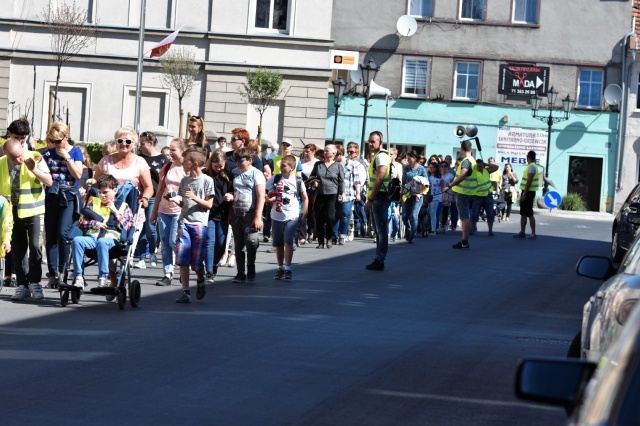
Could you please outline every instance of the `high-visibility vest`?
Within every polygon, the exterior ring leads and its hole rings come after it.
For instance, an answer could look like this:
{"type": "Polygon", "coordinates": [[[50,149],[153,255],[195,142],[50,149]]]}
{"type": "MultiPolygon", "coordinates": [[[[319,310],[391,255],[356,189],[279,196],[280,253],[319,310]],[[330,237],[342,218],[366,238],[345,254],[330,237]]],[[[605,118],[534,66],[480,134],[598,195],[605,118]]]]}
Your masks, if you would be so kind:
{"type": "Polygon", "coordinates": [[[480,196],[487,196],[491,191],[491,182],[490,175],[485,167],[483,168],[481,173],[478,169],[476,176],[477,178],[477,184],[476,191],[475,195],[480,196]]]}
{"type": "Polygon", "coordinates": [[[521,191],[525,190],[528,179],[528,174],[529,176],[528,170],[531,165],[535,166],[536,171],[534,175],[533,179],[529,187],[529,191],[533,191],[535,192],[539,189],[540,173],[540,168],[537,164],[533,163],[529,163],[526,167],[521,180],[520,187],[521,191]]]}
{"type": "MultiPolygon", "coordinates": [[[[45,212],[45,194],[43,185],[33,173],[28,168],[25,164],[20,165],[19,180],[19,192],[17,209],[19,218],[24,218],[36,216],[45,212]]],[[[0,194],[10,200],[11,198],[11,178],[9,170],[8,159],[6,155],[0,158],[0,194]]],[[[35,152],[25,150],[23,154],[25,159],[34,158],[35,152]]]]}
{"type": "MultiPolygon", "coordinates": [[[[99,197],[92,197],[92,210],[103,218],[103,223],[108,223],[111,214],[111,210],[107,207],[102,205],[101,201],[99,197]]],[[[120,224],[115,218],[115,223],[113,227],[108,227],[105,233],[102,237],[111,238],[115,240],[121,240],[121,233],[120,224]]],[[[88,235],[94,236],[97,238],[101,231],[97,229],[90,229],[86,231],[88,235]]],[[[127,205],[123,202],[120,207],[119,212],[122,215],[127,205]]]]}
{"type": "MultiPolygon", "coordinates": [[[[273,162],[274,170],[272,171],[272,175],[281,174],[281,169],[280,167],[282,158],[285,156],[281,155],[278,155],[274,157],[273,158],[273,162]]],[[[300,160],[297,156],[293,156],[296,158],[296,163],[294,167],[293,168],[293,172],[295,175],[297,167],[300,161],[300,160]]]]}
{"type": "Polygon", "coordinates": [[[462,165],[465,159],[471,161],[471,169],[465,177],[465,179],[452,188],[454,192],[464,195],[468,195],[472,196],[476,194],[476,189],[478,184],[477,175],[477,167],[475,159],[470,156],[463,159],[458,166],[456,170],[456,176],[460,175],[462,170],[462,165]]]}
{"type": "Polygon", "coordinates": [[[389,185],[391,181],[391,160],[389,155],[387,151],[381,149],[374,157],[369,165],[368,172],[368,182],[366,194],[368,199],[369,198],[375,182],[376,180],[376,166],[375,166],[377,155],[383,154],[387,156],[388,161],[386,174],[380,191],[387,192],[389,185]]]}

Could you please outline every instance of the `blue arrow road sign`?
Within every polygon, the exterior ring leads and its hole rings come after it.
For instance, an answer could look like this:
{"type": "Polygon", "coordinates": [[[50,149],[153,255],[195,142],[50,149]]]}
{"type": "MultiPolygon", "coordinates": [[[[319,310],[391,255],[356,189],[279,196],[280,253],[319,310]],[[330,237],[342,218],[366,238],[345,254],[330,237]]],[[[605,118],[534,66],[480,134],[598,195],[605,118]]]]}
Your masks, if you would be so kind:
{"type": "Polygon", "coordinates": [[[558,208],[562,201],[562,197],[558,192],[554,191],[549,191],[544,197],[544,203],[549,209],[558,208]]]}

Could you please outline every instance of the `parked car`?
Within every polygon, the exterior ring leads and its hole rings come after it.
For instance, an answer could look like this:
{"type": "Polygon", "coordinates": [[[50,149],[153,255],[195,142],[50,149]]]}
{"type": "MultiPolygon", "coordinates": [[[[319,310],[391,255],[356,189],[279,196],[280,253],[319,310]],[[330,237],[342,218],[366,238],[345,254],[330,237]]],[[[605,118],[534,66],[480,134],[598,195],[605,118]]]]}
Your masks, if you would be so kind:
{"type": "Polygon", "coordinates": [[[638,213],[640,197],[640,182],[632,190],[618,212],[614,220],[612,227],[611,257],[615,263],[620,261],[634,240],[638,225],[628,221],[628,213],[638,213]]]}
{"type": "Polygon", "coordinates": [[[518,398],[564,406],[570,414],[569,425],[623,425],[640,425],[640,303],[632,311],[619,339],[611,346],[599,363],[592,361],[567,358],[532,358],[520,360],[517,367],[515,389],[518,398]]]}
{"type": "MultiPolygon", "coordinates": [[[[581,330],[576,335],[569,349],[568,356],[584,358],[594,361],[599,360],[603,353],[616,339],[627,319],[629,313],[640,297],[640,234],[634,241],[617,269],[608,257],[592,256],[585,256],[581,258],[577,265],[576,271],[579,275],[600,280],[606,280],[584,306],[581,330]]],[[[627,214],[627,219],[632,225],[640,221],[640,212],[627,214]]]]}

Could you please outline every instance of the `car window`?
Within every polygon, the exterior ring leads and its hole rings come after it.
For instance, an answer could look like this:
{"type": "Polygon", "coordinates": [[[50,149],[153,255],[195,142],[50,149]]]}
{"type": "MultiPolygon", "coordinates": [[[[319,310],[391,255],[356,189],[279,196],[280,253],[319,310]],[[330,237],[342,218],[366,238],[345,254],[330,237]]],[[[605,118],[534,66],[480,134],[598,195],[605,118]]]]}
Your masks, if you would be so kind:
{"type": "Polygon", "coordinates": [[[618,270],[618,273],[621,273],[633,275],[640,275],[640,238],[636,238],[623,259],[618,270]]]}
{"type": "Polygon", "coordinates": [[[632,190],[627,199],[625,202],[626,203],[637,202],[639,198],[640,194],[640,184],[639,184],[632,190]]]}

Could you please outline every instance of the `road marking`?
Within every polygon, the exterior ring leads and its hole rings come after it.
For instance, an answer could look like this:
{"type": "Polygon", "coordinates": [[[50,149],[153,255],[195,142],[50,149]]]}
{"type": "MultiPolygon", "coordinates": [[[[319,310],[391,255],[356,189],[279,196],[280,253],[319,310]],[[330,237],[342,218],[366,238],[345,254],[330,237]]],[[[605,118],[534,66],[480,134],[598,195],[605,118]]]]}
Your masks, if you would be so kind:
{"type": "Polygon", "coordinates": [[[63,329],[32,328],[11,327],[0,327],[0,334],[17,335],[44,336],[60,335],[69,336],[91,336],[115,334],[115,331],[89,330],[63,329]]]}
{"type": "Polygon", "coordinates": [[[17,350],[0,350],[0,359],[24,360],[53,361],[67,361],[71,360],[76,361],[93,361],[107,357],[111,358],[120,354],[109,352],[81,352],[71,351],[67,352],[57,351],[39,351],[17,350]]]}
{"type": "Polygon", "coordinates": [[[466,398],[450,396],[446,396],[430,394],[392,391],[376,389],[372,389],[367,392],[376,395],[400,397],[418,399],[427,399],[439,401],[451,402],[469,404],[490,405],[504,407],[529,408],[547,411],[558,411],[558,407],[550,407],[520,402],[502,401],[471,398],[466,398]]]}

